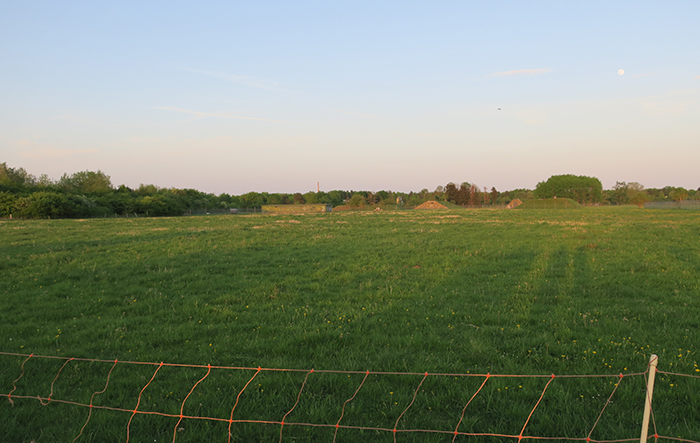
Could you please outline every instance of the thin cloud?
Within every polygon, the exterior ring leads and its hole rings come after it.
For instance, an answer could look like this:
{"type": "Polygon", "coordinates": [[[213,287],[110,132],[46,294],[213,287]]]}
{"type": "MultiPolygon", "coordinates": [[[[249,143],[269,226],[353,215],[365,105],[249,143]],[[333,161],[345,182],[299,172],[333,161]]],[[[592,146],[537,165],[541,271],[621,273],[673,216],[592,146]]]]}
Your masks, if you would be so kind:
{"type": "Polygon", "coordinates": [[[177,108],[171,107],[165,107],[156,107],[153,109],[172,111],[189,114],[201,116],[209,116],[223,118],[240,119],[261,121],[283,123],[288,123],[290,122],[268,119],[252,117],[231,115],[212,113],[208,113],[177,108]]]}
{"type": "Polygon", "coordinates": [[[260,89],[267,90],[283,91],[277,82],[253,77],[232,74],[216,71],[210,71],[188,68],[180,68],[186,71],[196,73],[202,74],[220,79],[229,82],[249,86],[260,89]]]}
{"type": "Polygon", "coordinates": [[[545,68],[540,69],[527,69],[521,70],[505,71],[493,73],[486,76],[487,77],[499,77],[520,76],[526,76],[539,75],[551,72],[553,70],[545,68]]]}

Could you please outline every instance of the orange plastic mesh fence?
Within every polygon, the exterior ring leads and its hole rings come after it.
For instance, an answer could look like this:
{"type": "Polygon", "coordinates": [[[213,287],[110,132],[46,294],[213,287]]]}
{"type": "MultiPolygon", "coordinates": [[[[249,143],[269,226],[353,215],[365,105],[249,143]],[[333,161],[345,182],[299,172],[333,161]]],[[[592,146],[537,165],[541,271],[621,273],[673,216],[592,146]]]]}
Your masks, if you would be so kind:
{"type": "MultiPolygon", "coordinates": [[[[87,418],[80,431],[73,441],[79,440],[90,421],[93,409],[131,413],[126,430],[126,443],[130,441],[131,421],[137,415],[155,415],[179,419],[172,432],[172,442],[176,441],[180,423],[185,419],[192,420],[203,420],[228,423],[228,437],[231,442],[231,426],[236,423],[253,423],[279,426],[281,442],[285,426],[300,426],[334,428],[333,441],[334,443],[339,429],[347,429],[376,431],[392,433],[395,443],[397,434],[412,433],[433,433],[453,435],[453,441],[459,436],[483,436],[511,438],[519,442],[526,439],[539,440],[581,441],[603,443],[638,441],[640,438],[634,438],[615,440],[593,440],[591,436],[621,383],[625,379],[632,377],[646,377],[648,370],[640,373],[588,375],[563,375],[440,373],[387,372],[327,370],[221,366],[109,360],[78,358],[71,358],[0,352],[0,355],[23,357],[19,376],[13,381],[11,390],[6,394],[0,392],[0,397],[5,397],[13,405],[17,399],[30,399],[37,400],[44,406],[52,402],[85,407],[88,411],[87,418]],[[561,378],[612,378],[617,379],[612,392],[600,411],[595,422],[585,437],[550,437],[526,435],[526,430],[532,417],[553,381],[561,378]],[[469,405],[479,394],[490,379],[495,378],[539,378],[548,380],[518,434],[478,433],[463,432],[459,430],[469,405]],[[463,407],[454,429],[399,429],[399,424],[414,403],[421,387],[428,377],[465,377],[484,378],[480,385],[463,407]],[[402,375],[423,376],[414,391],[412,399],[395,422],[392,428],[353,426],[342,423],[346,406],[355,399],[370,375],[402,375]],[[296,401],[292,407],[282,415],[279,421],[269,420],[235,419],[235,412],[241,396],[255,378],[262,372],[287,372],[306,373],[303,382],[296,396],[296,401]],[[309,375],[314,374],[360,374],[364,377],[352,396],[343,403],[341,414],[335,423],[301,423],[285,421],[297,407],[309,380],[309,375]],[[185,404],[198,385],[208,377],[213,370],[222,371],[249,371],[253,373],[238,394],[229,416],[225,418],[219,417],[193,416],[184,414],[185,404]],[[139,410],[143,393],[154,380],[162,367],[173,367],[206,368],[207,372],[191,388],[181,404],[179,414],[139,410]],[[72,362],[88,362],[111,363],[111,367],[107,375],[103,389],[93,393],[88,404],[58,398],[54,398],[54,386],[64,368],[72,362]],[[138,394],[136,405],[133,409],[96,405],[93,400],[108,389],[112,373],[117,365],[142,365],[155,367],[153,374],[138,394]],[[65,361],[53,378],[48,395],[44,398],[40,395],[15,395],[18,381],[24,377],[26,371],[25,366],[30,359],[57,359],[65,361]]],[[[680,437],[663,436],[658,433],[652,412],[652,424],[655,430],[648,438],[694,443],[700,442],[680,437]]],[[[658,371],[657,373],[677,377],[700,378],[700,376],[658,371]]]]}

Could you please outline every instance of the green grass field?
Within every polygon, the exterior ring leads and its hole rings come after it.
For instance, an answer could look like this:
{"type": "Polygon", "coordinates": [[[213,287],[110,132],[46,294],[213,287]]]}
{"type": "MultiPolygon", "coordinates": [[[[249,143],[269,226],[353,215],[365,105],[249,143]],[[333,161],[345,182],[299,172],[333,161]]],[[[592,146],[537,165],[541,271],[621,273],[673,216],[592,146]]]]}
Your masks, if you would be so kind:
{"type": "MultiPolygon", "coordinates": [[[[699,375],[700,315],[700,214],[623,208],[586,208],[574,211],[465,210],[338,213],[310,215],[20,221],[0,220],[0,352],[111,360],[283,369],[412,372],[419,375],[371,375],[346,410],[342,424],[390,429],[411,401],[424,372],[466,374],[594,375],[645,372],[650,354],[659,354],[661,371],[699,375]]],[[[586,437],[613,388],[616,378],[564,379],[554,379],[527,428],[526,435],[586,437]]],[[[468,409],[459,431],[518,434],[548,380],[544,378],[490,378],[468,409]]],[[[37,399],[16,399],[14,406],[0,396],[1,441],[73,441],[86,421],[88,408],[55,402],[43,407],[37,399]]],[[[454,430],[465,404],[483,381],[483,377],[427,377],[397,428],[454,430]]],[[[659,374],[654,404],[660,434],[700,440],[700,380],[659,374]]],[[[337,423],[344,402],[353,395],[365,375],[315,372],[309,376],[299,403],[286,422],[337,423]]],[[[236,418],[279,421],[294,404],[307,372],[261,372],[241,396],[236,418]]],[[[644,396],[643,376],[624,378],[591,438],[601,440],[639,437],[644,396]]],[[[185,414],[228,419],[237,394],[256,371],[214,369],[188,399],[185,414]]],[[[163,367],[142,397],[139,409],[179,414],[183,399],[208,368],[163,367]]],[[[103,389],[111,363],[77,361],[68,363],[54,383],[54,397],[88,404],[93,393],[103,389]]],[[[106,392],[95,397],[95,404],[134,410],[139,393],[154,373],[155,365],[116,365],[106,392]]],[[[78,442],[126,441],[129,413],[95,409],[78,442]]],[[[63,360],[29,358],[13,395],[47,396],[63,360]]],[[[130,426],[131,441],[172,441],[177,418],[137,415],[130,426]]],[[[184,419],[175,441],[227,441],[229,423],[184,419]]],[[[280,441],[280,425],[233,424],[233,441],[280,441]]],[[[281,441],[333,441],[335,429],[287,425],[281,441]]],[[[0,395],[11,392],[26,357],[0,354],[0,395]]],[[[395,441],[391,432],[339,429],[336,441],[395,441]]],[[[397,433],[396,441],[453,441],[449,434],[397,433]]],[[[459,437],[455,441],[515,441],[511,439],[459,437]]]]}
{"type": "Polygon", "coordinates": [[[517,207],[518,210],[532,209],[557,210],[569,210],[582,209],[585,207],[574,200],[567,198],[562,198],[558,199],[554,198],[548,199],[535,199],[527,200],[517,207]]]}

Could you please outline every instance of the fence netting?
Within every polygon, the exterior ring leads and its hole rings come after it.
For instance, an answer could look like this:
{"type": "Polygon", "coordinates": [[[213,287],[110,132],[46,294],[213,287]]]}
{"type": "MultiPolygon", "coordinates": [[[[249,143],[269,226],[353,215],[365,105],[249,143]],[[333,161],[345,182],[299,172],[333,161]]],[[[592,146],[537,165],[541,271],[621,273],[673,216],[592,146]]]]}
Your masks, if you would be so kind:
{"type": "Polygon", "coordinates": [[[700,210],[700,200],[685,200],[683,201],[663,201],[645,202],[645,209],[675,209],[696,210],[700,210]]]}
{"type": "MultiPolygon", "coordinates": [[[[639,441],[648,372],[594,375],[388,372],[220,366],[55,357],[1,352],[3,377],[0,396],[8,400],[0,408],[6,424],[21,433],[40,428],[42,433],[63,441],[178,441],[328,441],[379,441],[392,442],[425,441],[448,442],[546,440],[602,442],[639,441]]],[[[654,395],[649,439],[698,443],[697,427],[687,423],[700,418],[691,393],[698,391],[700,377],[659,371],[656,378],[661,377],[654,395]],[[679,398],[686,413],[676,418],[679,398]],[[666,386],[675,390],[668,396],[666,386]],[[662,410],[671,408],[671,415],[662,410]]]]}

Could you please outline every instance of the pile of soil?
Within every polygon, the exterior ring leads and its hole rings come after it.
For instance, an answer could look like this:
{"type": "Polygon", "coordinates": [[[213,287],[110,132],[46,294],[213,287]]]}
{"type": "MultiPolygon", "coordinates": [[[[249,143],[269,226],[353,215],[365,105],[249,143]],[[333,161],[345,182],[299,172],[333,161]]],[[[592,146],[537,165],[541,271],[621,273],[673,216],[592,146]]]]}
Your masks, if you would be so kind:
{"type": "Polygon", "coordinates": [[[506,209],[512,209],[524,203],[519,199],[515,198],[517,199],[512,200],[506,207],[506,209]]]}
{"type": "Polygon", "coordinates": [[[415,209],[448,209],[447,207],[436,201],[428,201],[416,207],[415,209]]]}

